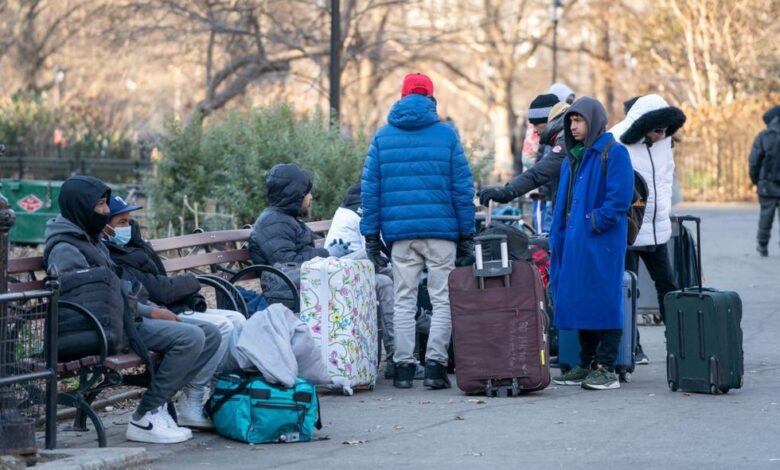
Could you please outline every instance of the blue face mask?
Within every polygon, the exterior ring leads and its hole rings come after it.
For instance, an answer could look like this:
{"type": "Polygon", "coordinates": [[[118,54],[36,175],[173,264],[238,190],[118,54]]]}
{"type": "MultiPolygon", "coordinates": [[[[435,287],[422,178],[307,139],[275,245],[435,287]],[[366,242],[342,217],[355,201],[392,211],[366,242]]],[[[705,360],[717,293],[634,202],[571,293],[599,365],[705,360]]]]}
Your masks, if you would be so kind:
{"type": "Polygon", "coordinates": [[[114,228],[115,235],[109,237],[109,240],[113,243],[119,246],[124,246],[130,241],[132,233],[132,227],[128,226],[129,227],[118,227],[114,228]]]}

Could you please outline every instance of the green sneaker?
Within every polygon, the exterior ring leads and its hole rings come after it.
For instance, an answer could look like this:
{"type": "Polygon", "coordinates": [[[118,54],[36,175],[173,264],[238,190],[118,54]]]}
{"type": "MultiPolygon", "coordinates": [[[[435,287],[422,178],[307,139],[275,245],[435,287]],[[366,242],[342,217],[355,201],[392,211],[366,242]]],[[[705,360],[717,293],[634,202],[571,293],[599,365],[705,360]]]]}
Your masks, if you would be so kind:
{"type": "Polygon", "coordinates": [[[579,367],[576,367],[560,375],[553,378],[553,382],[558,385],[568,385],[572,386],[581,384],[585,378],[589,376],[590,370],[579,367]]]}
{"type": "Polygon", "coordinates": [[[618,375],[614,371],[610,371],[605,368],[599,368],[590,373],[585,380],[581,381],[581,386],[583,389],[594,390],[607,390],[620,388],[620,384],[618,375]]]}

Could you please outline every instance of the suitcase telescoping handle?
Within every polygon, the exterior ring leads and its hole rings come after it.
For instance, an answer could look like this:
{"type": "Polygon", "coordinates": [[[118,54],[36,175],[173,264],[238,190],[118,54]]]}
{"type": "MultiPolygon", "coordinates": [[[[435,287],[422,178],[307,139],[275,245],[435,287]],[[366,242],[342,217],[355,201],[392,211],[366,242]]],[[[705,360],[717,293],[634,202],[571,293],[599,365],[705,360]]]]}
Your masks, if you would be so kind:
{"type": "Polygon", "coordinates": [[[497,234],[493,235],[481,235],[474,238],[475,244],[475,254],[474,275],[478,278],[480,289],[484,289],[484,278],[504,276],[505,282],[505,286],[509,287],[510,274],[512,273],[512,266],[509,260],[507,238],[505,234],[497,234]],[[499,243],[500,251],[500,260],[485,260],[484,257],[483,245],[487,243],[499,243]]]}
{"type": "MultiPolygon", "coordinates": [[[[700,228],[701,224],[701,218],[696,216],[688,215],[684,215],[680,216],[677,216],[678,229],[681,237],[683,232],[683,224],[687,221],[694,222],[696,226],[696,243],[697,257],[696,262],[697,268],[698,286],[699,292],[703,291],[702,271],[701,240],[701,232],[700,228]]],[[[685,289],[683,282],[680,287],[683,292],[685,289]]],[[[683,262],[679,264],[682,266],[683,262]]]]}

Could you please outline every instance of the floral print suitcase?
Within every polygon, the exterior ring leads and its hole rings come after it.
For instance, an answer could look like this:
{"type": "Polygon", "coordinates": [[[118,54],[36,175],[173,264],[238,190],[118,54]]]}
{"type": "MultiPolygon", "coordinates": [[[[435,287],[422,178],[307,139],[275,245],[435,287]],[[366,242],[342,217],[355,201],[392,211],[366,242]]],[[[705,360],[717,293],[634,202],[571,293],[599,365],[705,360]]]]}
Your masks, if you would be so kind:
{"type": "Polygon", "coordinates": [[[309,327],[314,338],[321,346],[323,358],[331,378],[342,378],[351,387],[364,387],[373,389],[377,376],[378,349],[377,330],[377,306],[374,268],[371,262],[364,260],[347,260],[330,257],[313,259],[304,263],[301,268],[300,286],[301,300],[300,317],[309,327]]]}

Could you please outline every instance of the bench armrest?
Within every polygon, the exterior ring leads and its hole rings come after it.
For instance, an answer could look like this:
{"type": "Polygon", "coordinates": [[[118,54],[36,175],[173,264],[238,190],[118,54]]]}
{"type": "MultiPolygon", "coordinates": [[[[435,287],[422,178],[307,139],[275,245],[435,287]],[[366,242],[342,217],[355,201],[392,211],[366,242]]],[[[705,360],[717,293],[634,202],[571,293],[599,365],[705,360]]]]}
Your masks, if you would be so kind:
{"type": "Polygon", "coordinates": [[[243,280],[256,279],[262,279],[263,275],[267,273],[278,281],[278,284],[285,286],[284,292],[273,292],[274,296],[270,296],[271,292],[263,290],[269,303],[282,303],[295,313],[299,313],[300,309],[300,300],[299,287],[282,271],[271,266],[263,265],[251,265],[239,271],[228,280],[233,284],[243,280]]]}
{"type": "Polygon", "coordinates": [[[104,363],[107,356],[107,352],[108,348],[106,335],[104,330],[98,319],[87,309],[75,303],[64,301],[58,301],[58,308],[66,308],[73,311],[86,319],[91,324],[98,335],[98,341],[100,364],[104,363]]]}
{"type": "Polygon", "coordinates": [[[236,287],[227,280],[216,275],[210,274],[205,274],[196,276],[199,281],[204,285],[213,288],[217,295],[217,308],[235,311],[247,317],[248,313],[248,309],[244,300],[241,294],[236,287]]]}

